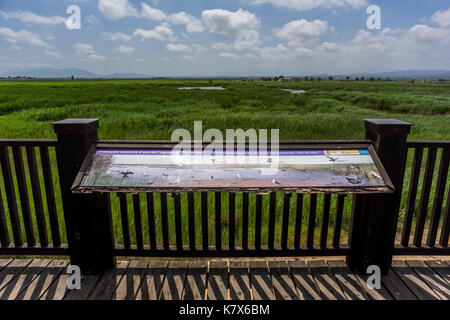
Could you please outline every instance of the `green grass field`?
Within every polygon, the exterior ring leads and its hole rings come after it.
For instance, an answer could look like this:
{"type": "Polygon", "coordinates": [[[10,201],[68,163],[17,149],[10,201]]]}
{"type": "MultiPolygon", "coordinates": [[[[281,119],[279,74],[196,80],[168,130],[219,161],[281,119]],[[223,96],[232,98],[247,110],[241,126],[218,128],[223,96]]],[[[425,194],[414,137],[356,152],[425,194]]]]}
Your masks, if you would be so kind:
{"type": "Polygon", "coordinates": [[[193,129],[193,120],[202,120],[205,128],[216,128],[222,130],[229,128],[280,128],[280,139],[349,139],[364,137],[364,118],[381,118],[392,117],[414,123],[410,139],[448,139],[450,132],[449,120],[450,116],[450,83],[366,82],[355,82],[307,81],[290,83],[231,80],[203,81],[199,80],[134,80],[106,81],[64,81],[0,82],[0,137],[5,138],[54,138],[51,122],[69,117],[101,117],[100,138],[105,139],[170,139],[172,131],[177,128],[193,129]],[[226,91],[197,91],[177,90],[181,86],[223,86],[226,91]],[[306,89],[306,94],[300,96],[279,90],[279,88],[306,89]]]}
{"type": "MultiPolygon", "coordinates": [[[[101,118],[99,135],[101,139],[127,139],[131,140],[150,139],[170,139],[173,129],[184,128],[193,131],[193,122],[202,120],[204,129],[217,128],[223,132],[227,129],[279,129],[281,140],[344,139],[364,139],[364,118],[395,118],[413,123],[410,140],[450,140],[450,83],[440,83],[324,81],[278,82],[230,80],[117,80],[68,81],[0,81],[0,138],[55,138],[51,123],[66,118],[101,118]],[[177,89],[186,86],[223,86],[226,91],[190,91],[177,89]],[[279,88],[306,90],[305,94],[296,96],[279,88]]],[[[282,197],[278,196],[277,226],[281,220],[282,197]]],[[[120,243],[120,218],[114,216],[115,230],[120,243]]],[[[214,239],[214,212],[211,210],[210,238],[214,239]]],[[[223,226],[227,226],[228,206],[223,205],[223,226]]],[[[236,218],[240,219],[241,197],[237,196],[236,218]]],[[[348,204],[344,221],[344,231],[348,231],[349,209],[348,204]]],[[[183,217],[184,236],[187,243],[187,217],[183,217]]],[[[199,201],[196,201],[198,229],[200,230],[199,201]]],[[[250,237],[252,237],[253,213],[250,209],[250,237]]],[[[118,201],[114,196],[113,207],[117,211],[118,201]]],[[[228,242],[226,228],[223,233],[224,243],[228,242]]],[[[403,209],[407,192],[404,188],[402,205],[403,209]]],[[[281,228],[277,227],[276,239],[280,238],[281,228]]],[[[295,199],[291,206],[292,217],[295,207],[295,199]]],[[[169,210],[174,204],[169,196],[169,210]]],[[[212,210],[214,204],[212,197],[209,204],[212,210]]],[[[265,210],[263,217],[265,222],[268,214],[265,210]]],[[[148,232],[144,229],[144,235],[148,240],[148,232]]],[[[411,154],[408,159],[409,167],[412,160],[411,154]]],[[[201,236],[198,232],[197,239],[200,244],[201,236]]],[[[156,234],[161,238],[159,226],[156,234]]],[[[130,226],[135,223],[130,216],[130,226]]],[[[143,210],[146,203],[142,197],[143,210]]],[[[159,202],[155,201],[158,213],[159,202]]],[[[187,201],[183,198],[183,209],[187,201]]],[[[318,213],[317,222],[322,218],[318,213]]],[[[408,172],[405,181],[409,182],[408,172]]],[[[240,223],[236,231],[240,232],[240,223]]],[[[172,224],[170,230],[175,230],[172,224]]],[[[52,153],[53,165],[55,160],[52,153]]]]}

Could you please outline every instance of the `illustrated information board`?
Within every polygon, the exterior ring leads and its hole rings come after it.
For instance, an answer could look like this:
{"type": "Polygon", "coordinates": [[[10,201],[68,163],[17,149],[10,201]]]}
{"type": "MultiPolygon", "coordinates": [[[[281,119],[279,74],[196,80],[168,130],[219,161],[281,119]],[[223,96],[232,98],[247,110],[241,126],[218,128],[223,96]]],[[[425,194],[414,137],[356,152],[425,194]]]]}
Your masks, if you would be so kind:
{"type": "Polygon", "coordinates": [[[392,192],[392,186],[378,160],[374,162],[373,153],[368,149],[351,149],[327,150],[311,149],[279,150],[276,156],[267,151],[263,156],[255,150],[230,153],[223,152],[219,154],[212,153],[200,154],[200,161],[191,153],[184,151],[178,155],[174,156],[171,149],[107,149],[101,148],[95,150],[85,162],[84,167],[73,187],[74,192],[136,192],[229,191],[267,192],[274,191],[293,191],[304,192],[310,189],[334,192],[344,191],[357,193],[384,192],[392,192]]]}

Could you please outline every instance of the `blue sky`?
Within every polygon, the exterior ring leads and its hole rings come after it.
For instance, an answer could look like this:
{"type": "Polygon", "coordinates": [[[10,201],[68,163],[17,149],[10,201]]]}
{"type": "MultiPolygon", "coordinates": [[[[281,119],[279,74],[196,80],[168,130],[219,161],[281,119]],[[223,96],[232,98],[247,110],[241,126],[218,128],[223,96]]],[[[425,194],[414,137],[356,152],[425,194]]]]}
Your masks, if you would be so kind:
{"type": "Polygon", "coordinates": [[[450,69],[450,4],[448,0],[224,0],[37,0],[0,0],[0,73],[44,67],[64,68],[75,67],[98,73],[130,72],[159,76],[280,75],[307,75],[325,73],[376,72],[412,69],[450,69]],[[381,11],[381,30],[368,30],[366,23],[369,16],[366,11],[370,5],[378,5],[381,11]],[[81,30],[68,29],[65,22],[70,15],[65,12],[70,5],[78,5],[81,12],[81,30]]]}

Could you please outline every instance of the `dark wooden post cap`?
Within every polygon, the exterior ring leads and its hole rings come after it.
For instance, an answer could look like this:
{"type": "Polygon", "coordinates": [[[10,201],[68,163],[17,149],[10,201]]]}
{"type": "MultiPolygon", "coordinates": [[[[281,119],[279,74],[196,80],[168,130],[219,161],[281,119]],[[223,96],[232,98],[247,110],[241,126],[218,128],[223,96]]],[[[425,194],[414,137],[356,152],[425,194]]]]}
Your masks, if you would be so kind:
{"type": "Polygon", "coordinates": [[[99,118],[92,118],[90,119],[67,119],[60,121],[52,123],[54,128],[54,132],[57,134],[82,134],[91,132],[97,130],[99,126],[99,118]]]}
{"type": "Polygon", "coordinates": [[[395,119],[365,119],[365,126],[366,130],[378,134],[404,134],[406,135],[410,133],[411,128],[412,124],[407,122],[395,119]]]}

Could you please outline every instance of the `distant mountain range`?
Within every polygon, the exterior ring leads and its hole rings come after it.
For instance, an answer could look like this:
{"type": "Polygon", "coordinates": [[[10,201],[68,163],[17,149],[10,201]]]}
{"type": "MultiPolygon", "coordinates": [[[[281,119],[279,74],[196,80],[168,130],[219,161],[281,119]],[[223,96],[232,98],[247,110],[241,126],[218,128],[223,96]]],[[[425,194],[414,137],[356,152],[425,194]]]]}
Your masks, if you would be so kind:
{"type": "Polygon", "coordinates": [[[0,75],[2,77],[19,77],[46,78],[71,78],[72,76],[75,78],[86,78],[90,79],[101,78],[111,78],[109,79],[118,78],[151,78],[152,76],[148,75],[132,73],[122,73],[100,74],[90,72],[86,70],[74,68],[67,68],[61,69],[51,68],[45,67],[47,68],[42,68],[30,70],[26,70],[18,71],[0,75]]]}
{"type": "MultiPolygon", "coordinates": [[[[157,76],[133,73],[122,73],[100,74],[77,68],[63,68],[65,69],[50,68],[46,67],[46,68],[28,70],[24,70],[0,74],[0,77],[20,77],[43,78],[70,78],[72,77],[77,78],[96,79],[101,78],[105,79],[126,78],[154,78],[157,76]]],[[[403,71],[398,71],[371,73],[355,73],[331,75],[327,74],[316,75],[310,77],[320,77],[325,79],[331,76],[336,79],[346,79],[346,77],[355,78],[359,78],[363,77],[367,79],[373,78],[377,79],[379,78],[383,80],[387,79],[396,80],[438,80],[443,79],[450,80],[450,71],[444,70],[405,70],[403,71]]],[[[241,78],[246,76],[232,77],[223,76],[223,78],[241,78]]],[[[258,78],[253,76],[249,78],[258,78]]],[[[202,79],[207,77],[198,77],[202,79]]]]}

